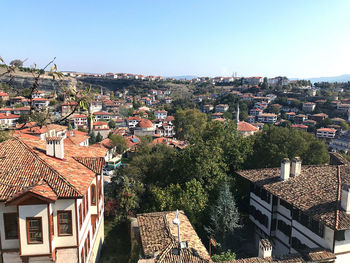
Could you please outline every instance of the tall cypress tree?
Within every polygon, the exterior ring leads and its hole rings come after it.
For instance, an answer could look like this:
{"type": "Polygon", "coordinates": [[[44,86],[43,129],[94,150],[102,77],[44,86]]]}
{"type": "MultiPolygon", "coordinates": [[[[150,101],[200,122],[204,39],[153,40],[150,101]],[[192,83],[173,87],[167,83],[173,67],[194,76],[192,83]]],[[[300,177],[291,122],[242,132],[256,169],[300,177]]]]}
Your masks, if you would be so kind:
{"type": "Polygon", "coordinates": [[[216,202],[210,208],[210,226],[205,228],[206,232],[215,239],[218,244],[222,250],[227,250],[227,241],[228,237],[232,234],[235,229],[241,227],[239,223],[239,213],[237,209],[235,199],[230,191],[228,183],[224,183],[220,188],[219,194],[216,202]]]}

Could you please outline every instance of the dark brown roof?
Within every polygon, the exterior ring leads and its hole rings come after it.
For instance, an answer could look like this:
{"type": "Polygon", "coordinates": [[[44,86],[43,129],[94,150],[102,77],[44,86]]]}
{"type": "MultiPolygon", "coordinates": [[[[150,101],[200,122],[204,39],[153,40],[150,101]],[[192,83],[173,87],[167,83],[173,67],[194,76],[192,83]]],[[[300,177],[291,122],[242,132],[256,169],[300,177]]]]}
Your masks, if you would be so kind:
{"type": "MultiPolygon", "coordinates": [[[[177,262],[179,261],[178,256],[172,253],[172,249],[176,247],[177,238],[177,226],[171,222],[175,218],[176,212],[157,212],[153,213],[141,214],[137,215],[143,251],[146,257],[152,257],[156,255],[155,262],[168,263],[177,262]]],[[[188,249],[182,250],[183,256],[187,258],[186,262],[199,262],[204,263],[209,262],[210,258],[208,253],[183,211],[179,211],[179,219],[181,223],[181,231],[180,233],[181,241],[188,241],[188,249]]]]}
{"type": "Polygon", "coordinates": [[[350,229],[350,215],[348,215],[340,209],[340,198],[339,187],[344,184],[350,185],[350,167],[347,165],[303,165],[300,176],[292,177],[285,181],[280,180],[280,168],[273,168],[250,170],[238,171],[238,174],[259,186],[262,187],[274,195],[282,199],[295,207],[303,211],[333,229],[350,229]]]}

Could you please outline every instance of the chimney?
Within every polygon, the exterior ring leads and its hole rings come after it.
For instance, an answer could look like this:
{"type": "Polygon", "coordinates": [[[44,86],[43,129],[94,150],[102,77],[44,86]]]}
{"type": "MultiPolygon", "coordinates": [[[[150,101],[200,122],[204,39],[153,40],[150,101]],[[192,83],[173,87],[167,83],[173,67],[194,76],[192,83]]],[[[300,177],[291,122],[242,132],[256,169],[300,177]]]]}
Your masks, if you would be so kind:
{"type": "Polygon", "coordinates": [[[62,137],[47,137],[46,140],[46,154],[49,156],[55,157],[60,159],[64,159],[64,138],[62,137]]]}
{"type": "Polygon", "coordinates": [[[291,171],[290,175],[293,177],[294,176],[299,176],[301,173],[301,161],[300,157],[294,157],[292,160],[291,171]]]}
{"type": "Polygon", "coordinates": [[[288,158],[284,158],[283,160],[282,158],[281,165],[280,176],[282,180],[287,180],[290,176],[290,160],[288,158]]]}
{"type": "Polygon", "coordinates": [[[260,239],[259,242],[259,250],[258,257],[265,259],[266,258],[272,257],[272,246],[269,240],[267,239],[260,239]]]}
{"type": "Polygon", "coordinates": [[[341,199],[341,208],[348,214],[350,214],[350,195],[349,193],[350,189],[349,185],[344,185],[342,186],[341,199]]]}

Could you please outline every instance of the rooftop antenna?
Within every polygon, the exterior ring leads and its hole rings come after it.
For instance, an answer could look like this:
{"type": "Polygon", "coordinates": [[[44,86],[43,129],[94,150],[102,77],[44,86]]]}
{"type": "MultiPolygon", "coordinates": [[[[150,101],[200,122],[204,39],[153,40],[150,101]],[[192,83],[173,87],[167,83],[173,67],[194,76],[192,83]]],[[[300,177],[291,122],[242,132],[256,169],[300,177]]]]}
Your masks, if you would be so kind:
{"type": "Polygon", "coordinates": [[[182,263],[181,256],[181,250],[188,247],[188,245],[187,241],[183,242],[181,242],[180,235],[180,221],[178,216],[180,211],[176,210],[176,216],[173,220],[173,224],[177,225],[178,231],[178,248],[177,250],[173,250],[173,253],[179,255],[179,263],[182,263]]]}

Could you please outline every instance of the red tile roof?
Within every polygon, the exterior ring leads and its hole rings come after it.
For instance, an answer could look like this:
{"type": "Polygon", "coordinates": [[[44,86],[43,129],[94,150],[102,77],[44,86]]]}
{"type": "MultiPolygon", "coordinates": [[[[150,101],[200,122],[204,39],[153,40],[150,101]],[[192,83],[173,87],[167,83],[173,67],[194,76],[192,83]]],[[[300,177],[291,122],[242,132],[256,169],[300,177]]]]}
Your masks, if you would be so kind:
{"type": "Polygon", "coordinates": [[[258,128],[246,122],[243,121],[238,123],[238,131],[243,132],[254,132],[259,130],[258,128]]]}
{"type": "Polygon", "coordinates": [[[138,124],[139,127],[142,128],[149,128],[153,127],[153,125],[151,121],[147,119],[141,119],[139,123],[138,124]]]}

